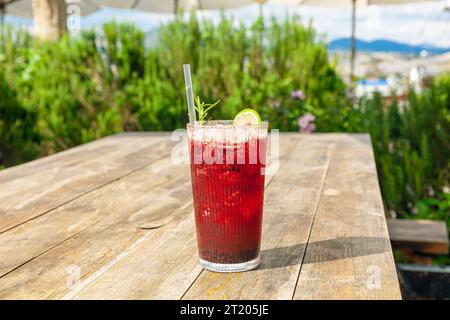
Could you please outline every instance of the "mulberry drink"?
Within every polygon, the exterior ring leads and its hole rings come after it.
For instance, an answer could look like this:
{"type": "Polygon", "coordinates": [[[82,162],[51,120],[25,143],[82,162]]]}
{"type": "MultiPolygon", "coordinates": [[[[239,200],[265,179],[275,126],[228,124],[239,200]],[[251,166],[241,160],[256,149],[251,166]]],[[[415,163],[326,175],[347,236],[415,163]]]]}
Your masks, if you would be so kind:
{"type": "Polygon", "coordinates": [[[202,125],[198,124],[188,125],[188,133],[190,148],[190,162],[198,249],[201,265],[210,270],[222,272],[241,271],[249,270],[258,266],[260,249],[264,190],[264,175],[267,133],[267,123],[242,127],[235,127],[230,121],[214,121],[202,125]]]}

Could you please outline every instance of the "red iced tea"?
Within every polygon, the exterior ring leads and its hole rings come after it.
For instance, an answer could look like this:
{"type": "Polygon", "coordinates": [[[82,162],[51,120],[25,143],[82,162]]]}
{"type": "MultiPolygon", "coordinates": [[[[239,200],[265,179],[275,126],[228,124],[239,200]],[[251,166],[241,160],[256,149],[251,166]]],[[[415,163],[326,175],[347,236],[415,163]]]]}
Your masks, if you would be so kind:
{"type": "Polygon", "coordinates": [[[198,249],[201,263],[204,267],[216,271],[235,271],[251,269],[259,265],[264,188],[264,174],[267,133],[267,124],[261,128],[251,131],[243,129],[236,131],[229,127],[231,133],[226,138],[218,132],[210,134],[210,132],[196,137],[193,131],[197,130],[194,125],[189,135],[191,163],[191,171],[198,249]]]}

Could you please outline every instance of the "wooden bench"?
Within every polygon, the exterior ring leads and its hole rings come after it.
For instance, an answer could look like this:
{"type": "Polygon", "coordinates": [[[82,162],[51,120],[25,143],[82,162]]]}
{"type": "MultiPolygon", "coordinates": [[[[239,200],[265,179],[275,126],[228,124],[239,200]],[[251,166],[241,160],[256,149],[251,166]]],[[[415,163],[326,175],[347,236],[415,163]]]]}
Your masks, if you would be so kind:
{"type": "MultiPolygon", "coordinates": [[[[266,178],[261,264],[258,269],[242,273],[220,274],[203,270],[198,264],[189,167],[171,163],[172,147],[179,142],[171,141],[169,133],[129,133],[109,137],[22,165],[0,171],[0,298],[19,299],[27,298],[40,299],[297,299],[400,299],[401,295],[390,243],[369,135],[329,134],[282,134],[280,138],[280,166],[276,174],[266,178]]],[[[270,167],[275,165],[274,159],[270,159],[270,167]]]]}
{"type": "Polygon", "coordinates": [[[447,254],[449,253],[449,242],[447,225],[442,221],[420,220],[409,220],[391,219],[387,221],[392,246],[403,251],[434,255],[447,254]]]}

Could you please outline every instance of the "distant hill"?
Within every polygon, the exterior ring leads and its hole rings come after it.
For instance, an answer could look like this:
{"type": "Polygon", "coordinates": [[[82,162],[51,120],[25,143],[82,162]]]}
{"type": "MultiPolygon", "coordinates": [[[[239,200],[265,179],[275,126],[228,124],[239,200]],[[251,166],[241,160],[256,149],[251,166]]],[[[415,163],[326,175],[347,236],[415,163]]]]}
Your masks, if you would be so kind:
{"type": "MultiPolygon", "coordinates": [[[[450,48],[441,48],[435,47],[428,45],[410,45],[393,41],[380,39],[380,40],[369,41],[365,41],[358,39],[356,41],[356,47],[358,51],[375,52],[393,52],[403,54],[418,55],[421,51],[425,50],[432,54],[440,54],[450,52],[450,48]]],[[[332,41],[328,44],[328,48],[332,51],[344,50],[350,50],[351,46],[351,38],[341,38],[332,41]]]]}

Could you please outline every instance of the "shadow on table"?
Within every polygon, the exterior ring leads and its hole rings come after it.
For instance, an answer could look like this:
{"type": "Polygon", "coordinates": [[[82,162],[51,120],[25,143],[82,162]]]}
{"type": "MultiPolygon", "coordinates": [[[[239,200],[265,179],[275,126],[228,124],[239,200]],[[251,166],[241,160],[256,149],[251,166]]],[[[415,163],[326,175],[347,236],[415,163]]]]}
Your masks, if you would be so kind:
{"type": "MultiPolygon", "coordinates": [[[[375,237],[341,237],[322,241],[312,242],[307,245],[307,254],[303,263],[312,263],[330,261],[369,255],[373,254],[382,253],[388,251],[391,245],[389,240],[385,238],[375,237]]],[[[284,267],[292,265],[299,265],[303,255],[305,244],[298,244],[284,247],[262,250],[261,255],[261,263],[258,269],[270,269],[284,267]]]]}

